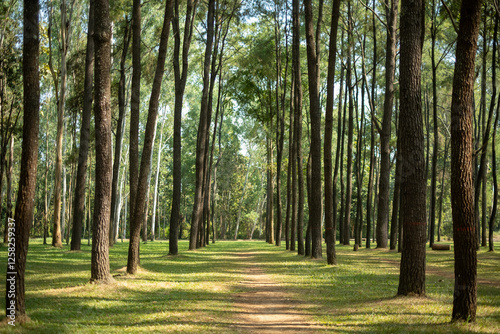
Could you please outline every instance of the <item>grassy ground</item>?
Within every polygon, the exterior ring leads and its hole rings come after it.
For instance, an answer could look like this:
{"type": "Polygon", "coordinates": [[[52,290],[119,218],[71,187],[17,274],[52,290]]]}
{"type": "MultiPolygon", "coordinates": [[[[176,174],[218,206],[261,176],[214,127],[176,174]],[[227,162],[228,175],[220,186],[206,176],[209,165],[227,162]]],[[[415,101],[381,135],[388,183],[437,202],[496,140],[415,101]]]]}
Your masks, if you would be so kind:
{"type": "MultiPolygon", "coordinates": [[[[263,242],[218,242],[205,249],[192,252],[185,251],[188,243],[180,242],[181,255],[174,257],[167,256],[168,244],[163,242],[141,244],[141,270],[134,277],[123,274],[129,244],[119,242],[110,250],[111,270],[117,282],[108,286],[88,284],[90,272],[90,247],[85,245],[80,252],[70,252],[68,248],[58,249],[42,245],[40,241],[34,239],[30,244],[27,268],[27,311],[32,321],[16,328],[0,327],[0,332],[59,333],[140,333],[148,332],[221,333],[235,333],[233,326],[237,321],[233,313],[233,301],[242,288],[240,283],[244,278],[245,263],[234,252],[255,252],[255,262],[262,263],[262,268],[293,295],[295,300],[320,323],[328,327],[329,331],[337,333],[406,333],[411,332],[434,333],[500,333],[500,254],[479,251],[479,278],[482,282],[478,289],[478,319],[476,324],[450,324],[453,288],[453,252],[428,251],[427,298],[395,298],[398,282],[400,254],[391,251],[361,249],[354,253],[350,247],[337,247],[339,266],[328,267],[325,261],[310,260],[263,242]]],[[[5,263],[6,249],[2,246],[0,262],[5,263]]],[[[0,266],[0,277],[5,277],[5,266],[0,266]]],[[[0,295],[5,295],[5,284],[0,284],[0,295]]]]}

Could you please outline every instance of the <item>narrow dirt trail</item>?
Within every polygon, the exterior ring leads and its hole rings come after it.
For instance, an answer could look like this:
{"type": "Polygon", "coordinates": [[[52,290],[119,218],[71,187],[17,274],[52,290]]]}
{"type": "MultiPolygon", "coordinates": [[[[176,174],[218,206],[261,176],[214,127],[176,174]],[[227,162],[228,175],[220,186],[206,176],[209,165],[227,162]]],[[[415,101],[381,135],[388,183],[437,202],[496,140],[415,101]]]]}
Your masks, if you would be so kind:
{"type": "Polygon", "coordinates": [[[255,261],[255,255],[251,253],[240,253],[239,255],[246,264],[245,273],[245,279],[240,282],[243,292],[236,295],[234,305],[234,311],[236,320],[235,327],[238,333],[315,333],[325,331],[325,328],[314,323],[309,314],[305,311],[309,306],[300,301],[294,300],[292,295],[283,288],[261,269],[255,261]]]}

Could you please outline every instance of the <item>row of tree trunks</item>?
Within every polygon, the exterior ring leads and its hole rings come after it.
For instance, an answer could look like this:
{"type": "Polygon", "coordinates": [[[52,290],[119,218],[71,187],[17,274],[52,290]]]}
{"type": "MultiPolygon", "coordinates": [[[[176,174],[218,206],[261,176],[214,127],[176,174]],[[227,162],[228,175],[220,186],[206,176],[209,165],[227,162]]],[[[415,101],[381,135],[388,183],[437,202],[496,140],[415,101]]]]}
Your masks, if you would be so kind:
{"type": "Polygon", "coordinates": [[[205,173],[208,140],[210,119],[208,118],[209,110],[210,70],[214,39],[214,24],[215,0],[210,0],[208,5],[207,20],[207,34],[203,74],[203,87],[200,112],[200,118],[197,135],[196,156],[196,169],[195,174],[196,178],[195,187],[195,194],[191,222],[191,226],[189,248],[191,251],[199,247],[199,231],[202,225],[204,200],[205,173]]]}

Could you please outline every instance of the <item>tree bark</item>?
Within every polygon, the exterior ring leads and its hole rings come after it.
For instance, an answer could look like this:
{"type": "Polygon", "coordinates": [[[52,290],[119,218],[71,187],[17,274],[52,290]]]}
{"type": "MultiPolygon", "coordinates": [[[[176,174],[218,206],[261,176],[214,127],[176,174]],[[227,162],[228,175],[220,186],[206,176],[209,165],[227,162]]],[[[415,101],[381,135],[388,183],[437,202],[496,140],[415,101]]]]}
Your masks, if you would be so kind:
{"type": "Polygon", "coordinates": [[[112,156],[111,147],[111,91],[110,87],[111,51],[111,26],[109,18],[109,0],[95,0],[95,80],[94,84],[95,90],[95,103],[94,107],[95,121],[95,135],[96,157],[94,211],[93,217],[92,232],[91,282],[107,283],[113,280],[110,274],[109,261],[109,238],[111,199],[112,156]]]}
{"type": "Polygon", "coordinates": [[[455,282],[452,321],[475,321],[477,304],[477,247],[476,228],[474,220],[474,189],[472,169],[473,150],[472,127],[472,104],[474,80],[475,60],[481,12],[482,1],[463,0],[461,5],[459,31],[457,40],[451,111],[451,193],[455,263],[455,282]]]}
{"type": "Polygon", "coordinates": [[[402,218],[404,232],[403,237],[403,249],[401,259],[398,295],[425,295],[425,255],[426,233],[426,188],[424,136],[422,126],[421,73],[423,30],[424,5],[422,0],[408,0],[402,2],[400,30],[401,34],[400,83],[400,101],[399,132],[402,168],[401,181],[401,203],[400,214],[402,218]]]}
{"type": "Polygon", "coordinates": [[[325,237],[327,245],[327,263],[331,265],[337,264],[335,248],[336,234],[336,226],[334,210],[337,206],[334,206],[334,190],[332,176],[332,148],[333,126],[334,83],[337,46],[337,32],[339,16],[340,0],[335,0],[333,3],[331,21],[327,79],[327,94],[325,118],[324,160],[324,176],[325,192],[324,196],[325,208],[325,237]]]}
{"type": "Polygon", "coordinates": [[[129,140],[129,207],[130,217],[133,217],[135,208],[139,169],[139,127],[140,105],[141,68],[141,0],[133,0],[132,15],[132,70],[131,93],[130,119],[129,140]]]}
{"type": "Polygon", "coordinates": [[[304,217],[304,184],[303,167],[302,144],[302,84],[300,64],[300,6],[298,0],[293,0],[293,11],[292,15],[293,19],[293,53],[292,66],[294,73],[295,86],[294,91],[294,136],[296,148],[296,167],[298,192],[297,207],[297,249],[298,255],[304,255],[303,221],[304,217]]]}
{"type": "MultiPolygon", "coordinates": [[[[312,4],[312,0],[304,0],[307,55],[309,90],[311,129],[311,174],[311,193],[308,198],[309,208],[309,223],[311,227],[312,248],[311,257],[317,259],[322,258],[322,231],[321,227],[322,219],[322,186],[321,181],[322,177],[321,172],[321,114],[319,96],[319,66],[317,48],[317,44],[321,41],[315,41],[313,22],[312,4]]],[[[323,1],[320,0],[320,7],[323,1]]],[[[317,20],[321,20],[320,16],[317,20]]]]}
{"type": "Polygon", "coordinates": [[[165,10],[155,73],[149,102],[148,115],[145,132],[144,144],[137,189],[135,208],[131,217],[130,240],[127,267],[127,273],[132,274],[136,274],[139,261],[139,253],[140,235],[141,227],[144,221],[144,211],[146,208],[146,202],[148,197],[149,183],[148,179],[150,175],[152,160],[152,154],[156,128],[159,100],[168,44],[168,40],[170,29],[170,24],[173,14],[173,0],[167,0],[165,6],[165,10]]]}
{"type": "Polygon", "coordinates": [[[25,280],[26,258],[28,250],[30,225],[33,218],[38,156],[38,144],[40,97],[39,74],[39,0],[25,0],[23,11],[23,84],[24,93],[23,98],[24,113],[23,118],[23,134],[21,164],[18,193],[16,203],[14,225],[9,227],[8,232],[13,234],[9,234],[9,243],[15,243],[15,251],[14,258],[8,255],[6,282],[6,316],[14,315],[8,319],[21,323],[27,320],[26,314],[25,291],[25,280]],[[16,289],[11,293],[12,288],[16,289]]]}

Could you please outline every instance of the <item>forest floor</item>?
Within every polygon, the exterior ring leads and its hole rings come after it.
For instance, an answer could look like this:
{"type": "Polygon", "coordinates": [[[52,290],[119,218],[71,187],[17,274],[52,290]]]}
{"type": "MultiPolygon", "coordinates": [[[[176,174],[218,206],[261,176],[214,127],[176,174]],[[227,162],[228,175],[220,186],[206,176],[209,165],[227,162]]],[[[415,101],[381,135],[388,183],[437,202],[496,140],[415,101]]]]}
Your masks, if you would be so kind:
{"type": "MultiPolygon", "coordinates": [[[[338,265],[333,267],[326,264],[326,260],[312,260],[261,241],[219,241],[201,250],[187,251],[187,241],[180,241],[178,256],[168,256],[168,243],[163,240],[141,244],[141,266],[137,274],[132,276],[125,273],[128,245],[127,241],[115,244],[110,250],[111,272],[115,279],[114,283],[107,285],[89,284],[91,247],[85,242],[80,252],[69,251],[69,246],[57,249],[36,240],[30,240],[26,277],[26,296],[27,312],[32,321],[14,328],[0,324],[0,333],[262,333],[500,333],[500,254],[481,249],[478,254],[478,303],[477,320],[475,324],[450,323],[453,297],[453,251],[427,251],[426,298],[395,297],[398,284],[400,254],[394,251],[361,248],[355,253],[350,246],[337,246],[338,265]]],[[[0,248],[0,261],[6,261],[6,247],[0,248]]],[[[5,266],[0,266],[0,277],[5,277],[5,266]]],[[[5,294],[5,284],[0,284],[0,296],[5,294]]]]}

